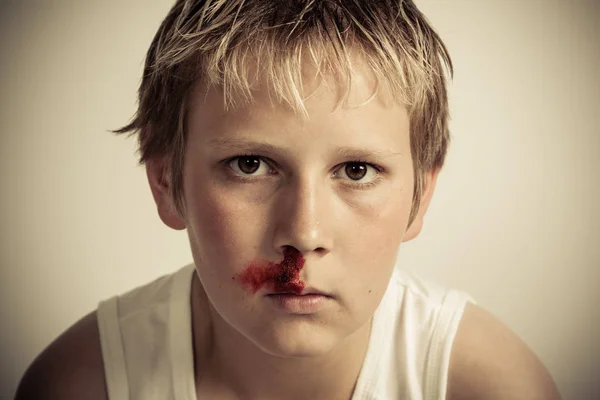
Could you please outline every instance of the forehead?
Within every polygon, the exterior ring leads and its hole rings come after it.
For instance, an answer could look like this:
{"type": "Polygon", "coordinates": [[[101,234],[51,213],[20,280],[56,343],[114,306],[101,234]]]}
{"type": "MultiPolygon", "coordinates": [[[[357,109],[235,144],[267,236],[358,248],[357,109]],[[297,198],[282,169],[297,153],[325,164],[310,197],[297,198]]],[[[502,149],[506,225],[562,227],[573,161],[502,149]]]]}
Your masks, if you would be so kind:
{"type": "MultiPolygon", "coordinates": [[[[377,89],[377,83],[372,73],[366,68],[356,67],[352,72],[351,82],[343,82],[334,75],[324,76],[320,79],[305,80],[301,91],[305,115],[274,95],[267,77],[261,77],[253,88],[251,99],[238,98],[234,105],[227,106],[223,88],[218,86],[208,87],[199,83],[194,87],[189,103],[187,124],[190,148],[204,147],[216,143],[228,143],[255,141],[298,152],[305,150],[320,148],[324,151],[342,145],[354,148],[401,153],[407,153],[409,124],[408,114],[404,106],[385,97],[385,91],[377,89]]],[[[312,76],[313,71],[307,69],[306,76],[312,76]]]]}
{"type": "Polygon", "coordinates": [[[225,78],[216,83],[206,83],[200,79],[194,84],[188,98],[188,113],[193,115],[200,110],[205,110],[212,114],[233,114],[251,110],[257,113],[258,109],[292,113],[300,119],[310,119],[311,110],[327,111],[334,113],[340,110],[354,109],[373,103],[384,108],[405,107],[396,100],[389,88],[378,79],[377,75],[362,58],[353,53],[348,68],[344,70],[331,66],[319,66],[307,57],[302,58],[302,64],[290,70],[291,76],[287,79],[271,74],[255,60],[246,64],[245,71],[237,71],[237,79],[225,78]]]}

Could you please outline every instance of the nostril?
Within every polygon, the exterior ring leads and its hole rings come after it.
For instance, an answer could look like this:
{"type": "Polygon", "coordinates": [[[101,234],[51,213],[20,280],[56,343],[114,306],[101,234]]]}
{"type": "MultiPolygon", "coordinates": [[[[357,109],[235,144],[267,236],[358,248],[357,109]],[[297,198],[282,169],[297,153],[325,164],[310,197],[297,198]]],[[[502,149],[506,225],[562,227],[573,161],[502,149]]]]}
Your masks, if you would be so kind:
{"type": "Polygon", "coordinates": [[[324,255],[328,253],[328,250],[322,247],[319,247],[314,250],[314,251],[320,255],[324,255]]]}

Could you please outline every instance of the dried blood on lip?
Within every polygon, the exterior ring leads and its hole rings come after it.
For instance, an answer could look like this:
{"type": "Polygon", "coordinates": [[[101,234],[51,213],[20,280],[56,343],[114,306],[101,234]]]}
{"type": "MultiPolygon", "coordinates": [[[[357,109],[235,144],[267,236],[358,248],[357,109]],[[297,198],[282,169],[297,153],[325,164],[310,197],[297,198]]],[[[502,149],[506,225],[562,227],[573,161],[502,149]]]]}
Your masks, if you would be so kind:
{"type": "Polygon", "coordinates": [[[279,263],[274,263],[266,261],[262,262],[252,262],[240,273],[236,277],[242,286],[253,293],[255,293],[263,287],[267,287],[270,290],[277,293],[289,293],[300,294],[306,285],[300,280],[300,272],[304,266],[305,260],[299,251],[288,246],[284,251],[284,259],[279,263]]]}

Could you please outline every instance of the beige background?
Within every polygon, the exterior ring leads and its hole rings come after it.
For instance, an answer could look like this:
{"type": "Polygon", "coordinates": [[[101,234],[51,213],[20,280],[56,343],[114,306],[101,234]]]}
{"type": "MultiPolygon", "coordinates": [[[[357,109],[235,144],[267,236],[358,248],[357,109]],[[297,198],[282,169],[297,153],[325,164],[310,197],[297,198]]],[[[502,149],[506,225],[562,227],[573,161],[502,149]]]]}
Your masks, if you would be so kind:
{"type": "MultiPolygon", "coordinates": [[[[457,69],[451,92],[453,144],[421,238],[403,247],[400,258],[406,267],[444,284],[466,290],[520,334],[538,354],[554,376],[565,399],[600,399],[599,274],[600,258],[600,78],[600,6],[598,1],[516,0],[422,0],[418,3],[447,42],[457,69]]],[[[10,398],[26,366],[58,334],[103,299],[177,268],[191,260],[185,233],[171,231],[158,221],[143,169],[136,166],[135,141],[107,133],[127,121],[132,114],[144,55],[153,35],[170,6],[170,0],[84,1],[0,1],[0,200],[0,300],[1,352],[0,398],[10,398]]]]}

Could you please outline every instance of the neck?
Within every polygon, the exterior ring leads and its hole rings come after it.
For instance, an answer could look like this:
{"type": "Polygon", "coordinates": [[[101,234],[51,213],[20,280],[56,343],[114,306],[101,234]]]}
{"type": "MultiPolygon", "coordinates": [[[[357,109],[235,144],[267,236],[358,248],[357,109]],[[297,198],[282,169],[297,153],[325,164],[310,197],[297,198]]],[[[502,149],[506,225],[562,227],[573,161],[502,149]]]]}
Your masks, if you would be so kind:
{"type": "Polygon", "coordinates": [[[229,388],[235,397],[247,399],[334,399],[347,400],[351,398],[367,351],[371,328],[370,321],[339,343],[328,353],[312,357],[290,358],[278,357],[265,352],[221,318],[208,301],[202,315],[211,316],[210,334],[206,333],[207,324],[202,324],[201,330],[194,334],[196,365],[201,366],[196,369],[197,381],[207,378],[229,388]]]}

